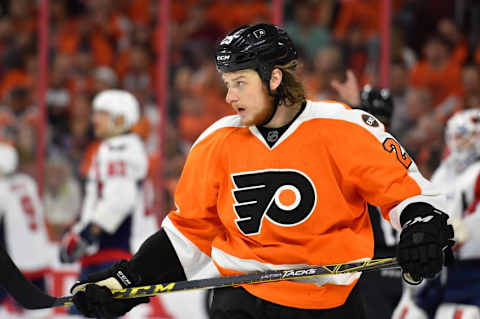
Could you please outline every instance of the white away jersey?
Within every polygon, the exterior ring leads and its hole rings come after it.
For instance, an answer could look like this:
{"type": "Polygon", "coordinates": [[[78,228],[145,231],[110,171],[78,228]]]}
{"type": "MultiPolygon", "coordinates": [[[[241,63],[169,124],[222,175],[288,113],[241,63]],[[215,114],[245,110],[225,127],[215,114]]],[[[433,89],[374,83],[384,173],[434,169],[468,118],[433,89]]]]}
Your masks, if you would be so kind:
{"type": "Polygon", "coordinates": [[[81,221],[83,225],[93,222],[101,227],[105,231],[114,234],[125,218],[138,209],[143,210],[143,197],[140,184],[146,176],[148,163],[143,143],[136,134],[126,134],[107,139],[102,142],[94,158],[92,165],[89,170],[86,188],[86,196],[82,211],[81,221]]]}
{"type": "Polygon", "coordinates": [[[15,174],[15,175],[3,178],[0,182],[0,215],[3,221],[5,244],[8,252],[14,261],[22,271],[29,272],[35,272],[45,270],[48,263],[48,254],[46,253],[50,248],[46,232],[44,220],[43,209],[38,194],[36,183],[30,176],[23,174],[15,174]]]}
{"type": "Polygon", "coordinates": [[[467,234],[467,238],[464,244],[456,250],[458,259],[476,259],[480,258],[480,247],[478,244],[480,241],[480,233],[477,231],[480,226],[480,205],[478,205],[480,201],[480,162],[475,162],[459,174],[456,170],[451,158],[447,158],[437,169],[432,177],[432,182],[444,191],[447,197],[447,208],[446,212],[455,219],[463,221],[467,234]]]}

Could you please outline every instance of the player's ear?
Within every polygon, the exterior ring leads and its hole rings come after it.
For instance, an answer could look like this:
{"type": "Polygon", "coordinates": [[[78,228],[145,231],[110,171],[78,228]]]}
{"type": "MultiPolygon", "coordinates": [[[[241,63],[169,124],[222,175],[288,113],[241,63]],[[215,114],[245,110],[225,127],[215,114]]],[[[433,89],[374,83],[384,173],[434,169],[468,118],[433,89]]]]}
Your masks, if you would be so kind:
{"type": "Polygon", "coordinates": [[[113,120],[116,127],[124,127],[125,125],[125,121],[126,123],[124,116],[120,115],[121,116],[116,116],[113,120]]]}
{"type": "Polygon", "coordinates": [[[270,81],[270,89],[273,91],[275,91],[281,83],[283,78],[283,74],[281,70],[278,68],[274,68],[272,71],[270,81]]]}

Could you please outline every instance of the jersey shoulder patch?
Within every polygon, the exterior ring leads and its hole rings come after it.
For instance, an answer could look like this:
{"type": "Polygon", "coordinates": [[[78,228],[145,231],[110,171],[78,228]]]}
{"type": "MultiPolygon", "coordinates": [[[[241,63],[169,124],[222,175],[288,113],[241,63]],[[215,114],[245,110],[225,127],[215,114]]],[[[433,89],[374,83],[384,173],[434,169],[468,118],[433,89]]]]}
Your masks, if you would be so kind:
{"type": "Polygon", "coordinates": [[[302,120],[305,121],[316,119],[329,119],[343,121],[355,124],[365,128],[370,131],[384,131],[384,125],[372,115],[360,109],[353,109],[340,102],[330,101],[322,101],[316,102],[308,101],[306,110],[301,115],[302,120]]]}

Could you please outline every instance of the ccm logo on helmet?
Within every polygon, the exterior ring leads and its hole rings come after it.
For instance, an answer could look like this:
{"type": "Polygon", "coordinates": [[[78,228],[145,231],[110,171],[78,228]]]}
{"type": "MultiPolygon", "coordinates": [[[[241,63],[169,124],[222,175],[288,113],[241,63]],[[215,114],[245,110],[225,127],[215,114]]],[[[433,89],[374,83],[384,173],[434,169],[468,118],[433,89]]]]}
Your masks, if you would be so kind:
{"type": "Polygon", "coordinates": [[[293,170],[266,170],[240,173],[231,175],[235,187],[232,191],[235,202],[233,206],[235,212],[238,217],[235,222],[240,231],[247,236],[258,234],[260,233],[264,217],[278,226],[287,227],[298,225],[308,219],[315,207],[316,203],[316,191],[313,183],[308,176],[299,171],[293,170]]]}
{"type": "Polygon", "coordinates": [[[231,55],[219,55],[218,57],[217,55],[217,60],[220,61],[224,61],[229,60],[231,55]]]}

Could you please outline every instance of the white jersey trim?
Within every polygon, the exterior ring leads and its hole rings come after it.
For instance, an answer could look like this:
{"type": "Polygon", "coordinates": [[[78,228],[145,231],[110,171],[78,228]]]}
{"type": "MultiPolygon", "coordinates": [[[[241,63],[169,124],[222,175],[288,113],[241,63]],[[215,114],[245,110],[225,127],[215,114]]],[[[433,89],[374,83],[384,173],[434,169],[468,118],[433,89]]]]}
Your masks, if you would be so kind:
{"type": "Polygon", "coordinates": [[[412,203],[424,202],[430,204],[437,209],[445,213],[445,203],[443,194],[430,194],[432,195],[425,194],[414,196],[406,199],[390,210],[389,215],[392,225],[396,230],[400,231],[402,230],[400,222],[400,216],[401,212],[405,209],[405,207],[412,203]]]}
{"type": "Polygon", "coordinates": [[[197,248],[197,246],[181,233],[172,223],[168,216],[162,221],[162,226],[171,242],[182,265],[185,274],[188,280],[213,277],[217,277],[221,275],[213,263],[210,257],[197,248]]]}
{"type": "MultiPolygon", "coordinates": [[[[262,263],[256,260],[250,259],[243,259],[229,254],[215,247],[212,247],[212,258],[220,267],[246,273],[268,271],[273,270],[296,269],[311,266],[307,264],[276,264],[262,263]]],[[[349,285],[359,278],[361,274],[359,271],[355,273],[351,273],[335,275],[330,275],[313,278],[300,279],[294,281],[306,283],[314,283],[319,286],[323,286],[324,284],[349,285]]],[[[350,262],[365,261],[371,259],[366,257],[360,259],[349,261],[350,262]]]]}
{"type": "Polygon", "coordinates": [[[217,121],[205,130],[197,139],[193,144],[191,148],[192,148],[198,143],[214,132],[220,129],[227,127],[245,127],[241,122],[240,116],[236,115],[231,115],[222,118],[217,121]]]}

